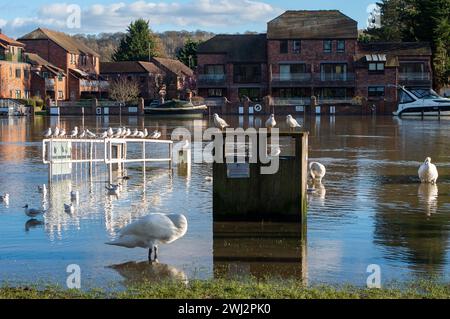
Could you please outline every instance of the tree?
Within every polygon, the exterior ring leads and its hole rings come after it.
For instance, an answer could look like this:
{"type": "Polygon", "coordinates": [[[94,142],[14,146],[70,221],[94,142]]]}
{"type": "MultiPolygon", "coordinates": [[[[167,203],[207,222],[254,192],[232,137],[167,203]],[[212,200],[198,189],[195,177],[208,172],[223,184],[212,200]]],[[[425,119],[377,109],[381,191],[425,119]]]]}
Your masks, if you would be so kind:
{"type": "Polygon", "coordinates": [[[113,61],[149,61],[150,57],[160,56],[161,52],[160,41],[153,33],[149,27],[149,22],[141,18],[130,24],[127,30],[127,33],[121,41],[119,46],[113,56],[113,61]]]}
{"type": "Polygon", "coordinates": [[[381,12],[381,27],[369,29],[365,31],[372,41],[419,41],[430,42],[433,54],[432,59],[432,65],[434,78],[433,80],[435,88],[440,88],[444,85],[449,83],[450,69],[450,0],[383,0],[378,4],[381,12]]]}
{"type": "Polygon", "coordinates": [[[193,68],[197,66],[197,52],[198,46],[203,42],[199,41],[194,41],[190,38],[188,38],[188,39],[182,48],[178,50],[177,54],[176,55],[177,59],[186,65],[191,68],[193,68]]]}
{"type": "Polygon", "coordinates": [[[124,77],[121,77],[111,83],[109,89],[109,94],[110,98],[124,105],[128,103],[136,101],[139,96],[140,92],[140,88],[138,83],[133,80],[129,80],[124,77]]]}

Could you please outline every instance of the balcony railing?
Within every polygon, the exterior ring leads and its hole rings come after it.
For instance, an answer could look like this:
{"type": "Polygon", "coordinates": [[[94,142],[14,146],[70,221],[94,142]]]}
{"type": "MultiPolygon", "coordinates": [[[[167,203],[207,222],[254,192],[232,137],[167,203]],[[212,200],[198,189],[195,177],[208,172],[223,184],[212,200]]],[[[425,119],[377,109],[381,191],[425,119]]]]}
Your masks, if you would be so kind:
{"type": "Polygon", "coordinates": [[[311,79],[311,73],[288,73],[286,74],[273,74],[272,77],[272,81],[281,82],[287,82],[291,81],[298,82],[309,82],[311,79]]]}
{"type": "Polygon", "coordinates": [[[83,91],[90,91],[107,90],[109,87],[109,83],[108,81],[98,80],[81,80],[80,83],[80,85],[83,91]]]}
{"type": "Polygon", "coordinates": [[[408,73],[399,73],[399,79],[402,81],[429,81],[431,80],[431,76],[429,72],[413,73],[408,73]]]}
{"type": "Polygon", "coordinates": [[[234,83],[243,83],[241,84],[250,83],[260,83],[262,80],[262,76],[260,75],[249,76],[247,75],[234,75],[233,80],[234,83]]]}
{"type": "Polygon", "coordinates": [[[341,82],[354,81],[355,77],[353,73],[321,73],[315,75],[315,78],[322,82],[332,81],[337,82],[341,82]]]}
{"type": "Polygon", "coordinates": [[[271,105],[282,106],[306,106],[311,104],[311,99],[309,98],[283,98],[275,97],[271,99],[271,105]]]}
{"type": "Polygon", "coordinates": [[[361,104],[355,98],[351,97],[322,97],[324,98],[319,97],[317,100],[317,103],[318,105],[323,104],[350,104],[354,105],[361,104]]]}
{"type": "Polygon", "coordinates": [[[47,91],[54,91],[55,87],[55,81],[54,79],[46,78],[45,81],[45,86],[47,91]]]}
{"type": "Polygon", "coordinates": [[[225,84],[226,80],[226,74],[199,74],[197,78],[198,80],[198,85],[221,85],[225,84]]]}

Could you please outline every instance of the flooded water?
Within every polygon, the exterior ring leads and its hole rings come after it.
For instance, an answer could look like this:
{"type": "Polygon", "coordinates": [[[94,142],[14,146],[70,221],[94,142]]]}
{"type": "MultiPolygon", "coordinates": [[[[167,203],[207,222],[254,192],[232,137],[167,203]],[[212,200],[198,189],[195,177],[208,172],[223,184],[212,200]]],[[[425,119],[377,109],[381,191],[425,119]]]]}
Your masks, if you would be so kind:
{"type": "MultiPolygon", "coordinates": [[[[81,267],[83,287],[121,287],[134,282],[170,279],[183,280],[229,276],[277,276],[302,280],[310,284],[319,283],[366,285],[368,264],[379,264],[383,282],[394,280],[407,281],[430,275],[447,280],[450,268],[449,252],[450,214],[450,120],[401,120],[389,117],[320,117],[306,120],[298,118],[310,132],[309,158],[322,162],[328,169],[322,188],[310,195],[306,233],[301,234],[290,225],[264,225],[264,232],[254,232],[260,225],[212,224],[212,183],[204,178],[212,175],[212,165],[192,163],[190,175],[176,169],[170,171],[165,164],[148,164],[144,174],[141,164],[126,165],[126,174],[131,179],[125,180],[119,198],[108,196],[105,186],[107,178],[100,165],[94,166],[91,180],[82,165],[73,165],[72,179],[55,178],[45,196],[37,191],[37,185],[48,184],[48,167],[42,163],[41,133],[50,125],[59,125],[69,129],[76,125],[99,131],[109,126],[145,127],[162,130],[164,139],[176,126],[208,128],[208,120],[184,120],[126,117],[118,118],[38,117],[33,120],[25,118],[0,118],[0,193],[10,193],[9,205],[0,202],[0,281],[12,283],[56,283],[64,286],[67,276],[66,267],[72,263],[81,267]],[[159,264],[148,264],[146,250],[121,248],[103,244],[114,238],[120,228],[139,217],[156,212],[185,214],[189,223],[187,235],[172,244],[160,246],[159,264]],[[420,185],[416,171],[427,155],[437,164],[440,174],[437,186],[420,185]],[[70,202],[70,190],[79,190],[80,198],[74,214],[64,213],[63,204],[70,202]],[[27,203],[32,207],[48,209],[46,214],[33,220],[26,216],[22,207],[27,203]],[[258,251],[264,249],[267,258],[258,259],[258,251]]],[[[232,126],[260,126],[266,118],[229,117],[232,126]]],[[[280,117],[278,121],[284,129],[284,120],[280,117]]]]}

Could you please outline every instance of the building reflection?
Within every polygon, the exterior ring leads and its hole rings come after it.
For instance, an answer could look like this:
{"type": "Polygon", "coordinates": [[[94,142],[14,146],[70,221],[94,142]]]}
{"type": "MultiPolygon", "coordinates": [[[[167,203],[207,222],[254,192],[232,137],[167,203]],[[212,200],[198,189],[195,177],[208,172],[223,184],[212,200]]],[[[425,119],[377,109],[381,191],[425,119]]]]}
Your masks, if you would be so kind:
{"type": "Polygon", "coordinates": [[[289,279],[298,280],[307,285],[307,266],[306,227],[295,223],[272,223],[216,222],[213,225],[213,253],[214,277],[228,279],[244,277],[263,279],[289,279]]]}

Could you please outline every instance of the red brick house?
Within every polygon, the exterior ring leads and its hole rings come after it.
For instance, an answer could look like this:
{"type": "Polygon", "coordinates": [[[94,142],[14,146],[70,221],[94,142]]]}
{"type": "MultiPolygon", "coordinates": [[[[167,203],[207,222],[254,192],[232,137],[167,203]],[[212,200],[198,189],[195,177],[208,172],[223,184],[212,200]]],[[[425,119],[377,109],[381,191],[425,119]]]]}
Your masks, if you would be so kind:
{"type": "Polygon", "coordinates": [[[110,82],[124,77],[129,80],[136,81],[140,87],[140,97],[148,100],[157,99],[159,98],[158,91],[159,87],[160,87],[165,76],[165,72],[159,68],[152,62],[132,61],[127,61],[123,62],[104,62],[100,63],[100,73],[102,77],[110,82]]]}
{"type": "Polygon", "coordinates": [[[0,34],[0,98],[22,99],[29,98],[30,94],[29,90],[31,77],[30,72],[30,65],[25,62],[24,49],[25,45],[22,43],[12,39],[1,33],[0,34]]]}
{"type": "Polygon", "coordinates": [[[397,94],[396,85],[417,86],[431,88],[431,49],[428,43],[374,43],[366,44],[358,42],[357,22],[336,10],[302,11],[287,11],[268,23],[267,34],[251,35],[218,35],[200,45],[198,51],[198,65],[197,74],[198,94],[206,98],[225,97],[235,103],[244,95],[257,102],[267,95],[272,106],[314,106],[311,111],[324,113],[333,112],[365,112],[374,109],[381,113],[388,113],[396,108],[397,94]]]}
{"type": "Polygon", "coordinates": [[[66,99],[77,100],[83,97],[101,96],[101,93],[107,91],[107,82],[102,80],[99,74],[100,63],[99,62],[99,55],[94,51],[79,41],[66,34],[48,29],[39,28],[23,36],[18,40],[26,44],[27,52],[37,54],[45,60],[63,71],[67,78],[65,85],[64,95],[66,99]]]}
{"type": "Polygon", "coordinates": [[[167,98],[170,99],[174,98],[181,99],[187,99],[187,92],[194,90],[196,87],[195,76],[193,70],[178,60],[166,58],[155,57],[150,61],[153,63],[165,74],[164,82],[167,88],[167,98]]]}

